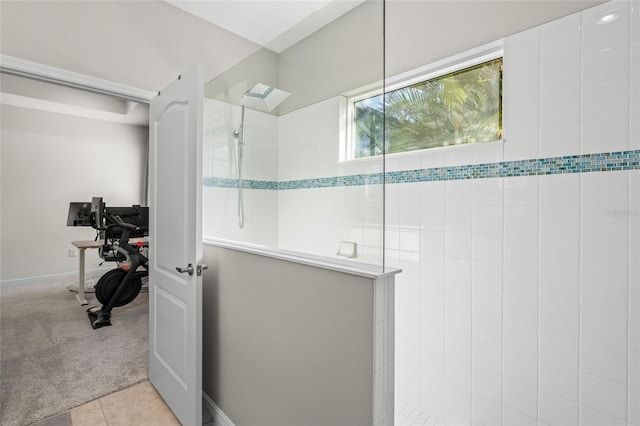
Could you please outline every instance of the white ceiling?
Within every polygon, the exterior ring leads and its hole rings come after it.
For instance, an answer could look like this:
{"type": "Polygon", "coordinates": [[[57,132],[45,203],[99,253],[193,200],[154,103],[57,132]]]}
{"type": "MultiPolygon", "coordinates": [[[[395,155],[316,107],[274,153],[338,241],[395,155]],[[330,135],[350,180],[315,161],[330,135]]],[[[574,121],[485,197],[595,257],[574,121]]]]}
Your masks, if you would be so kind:
{"type": "Polygon", "coordinates": [[[362,3],[365,0],[184,0],[164,0],[168,3],[244,38],[279,53],[316,31],[320,28],[362,3]]]}

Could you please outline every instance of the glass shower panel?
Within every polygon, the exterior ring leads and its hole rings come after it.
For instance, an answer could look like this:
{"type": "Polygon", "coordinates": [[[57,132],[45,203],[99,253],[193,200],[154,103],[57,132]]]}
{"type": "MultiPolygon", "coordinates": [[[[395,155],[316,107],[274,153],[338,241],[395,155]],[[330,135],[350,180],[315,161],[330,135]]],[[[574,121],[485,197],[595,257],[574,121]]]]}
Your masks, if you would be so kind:
{"type": "MultiPolygon", "coordinates": [[[[275,39],[256,47],[256,51],[208,83],[205,89],[204,170],[204,236],[337,259],[383,266],[383,228],[384,160],[382,155],[356,160],[353,152],[355,132],[351,123],[354,101],[364,94],[383,93],[383,1],[369,0],[320,2],[323,6],[290,28],[283,28],[275,39]]],[[[382,125],[375,128],[382,140],[382,125]]]]}

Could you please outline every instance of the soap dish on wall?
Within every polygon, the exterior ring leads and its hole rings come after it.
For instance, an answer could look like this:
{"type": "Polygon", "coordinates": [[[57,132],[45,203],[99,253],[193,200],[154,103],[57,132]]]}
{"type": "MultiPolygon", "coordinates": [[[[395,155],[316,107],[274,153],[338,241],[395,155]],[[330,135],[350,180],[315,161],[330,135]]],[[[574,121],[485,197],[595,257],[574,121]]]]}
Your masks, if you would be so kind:
{"type": "Polygon", "coordinates": [[[336,254],[343,257],[350,258],[355,258],[357,255],[357,244],[354,242],[343,241],[339,241],[338,250],[336,254]]]}

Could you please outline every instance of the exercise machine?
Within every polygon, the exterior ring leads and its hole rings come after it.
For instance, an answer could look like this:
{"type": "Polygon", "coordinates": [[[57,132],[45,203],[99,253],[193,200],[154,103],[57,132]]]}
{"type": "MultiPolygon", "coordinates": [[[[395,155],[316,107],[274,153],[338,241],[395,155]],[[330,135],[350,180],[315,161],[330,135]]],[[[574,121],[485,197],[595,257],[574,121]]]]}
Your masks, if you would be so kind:
{"type": "Polygon", "coordinates": [[[129,207],[107,207],[100,197],[93,197],[91,203],[71,203],[67,222],[68,226],[90,226],[97,230],[96,240],[103,240],[104,244],[99,250],[99,255],[104,261],[116,263],[117,267],[105,273],[98,281],[95,286],[95,294],[102,307],[89,307],[87,311],[93,329],[111,325],[110,319],[113,308],[123,306],[133,301],[138,295],[142,287],[142,278],[148,276],[148,243],[143,241],[131,242],[131,238],[138,238],[148,236],[148,207],[143,207],[136,205],[129,207]]]}

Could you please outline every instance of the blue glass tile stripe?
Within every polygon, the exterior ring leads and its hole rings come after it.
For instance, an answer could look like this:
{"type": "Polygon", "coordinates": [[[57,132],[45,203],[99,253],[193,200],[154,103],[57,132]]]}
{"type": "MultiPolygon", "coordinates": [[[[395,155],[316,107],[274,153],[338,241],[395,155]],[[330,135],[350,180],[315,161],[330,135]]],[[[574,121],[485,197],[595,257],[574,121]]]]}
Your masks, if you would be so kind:
{"type": "MultiPolygon", "coordinates": [[[[558,157],[455,166],[387,172],[385,182],[389,184],[438,181],[493,178],[576,173],[601,172],[629,170],[640,170],[640,150],[633,150],[608,153],[587,154],[558,157]]],[[[383,183],[383,173],[377,173],[282,181],[243,180],[244,188],[253,189],[285,190],[350,186],[370,185],[383,183]]],[[[223,187],[237,187],[237,179],[213,178],[208,177],[203,180],[204,186],[223,187]]]]}
{"type": "MultiPolygon", "coordinates": [[[[229,178],[203,177],[203,186],[208,187],[233,188],[237,188],[238,184],[238,179],[229,178]]],[[[247,180],[243,180],[243,188],[249,189],[272,190],[278,190],[278,181],[251,180],[247,180]]]]}

